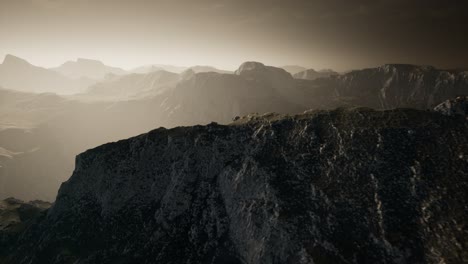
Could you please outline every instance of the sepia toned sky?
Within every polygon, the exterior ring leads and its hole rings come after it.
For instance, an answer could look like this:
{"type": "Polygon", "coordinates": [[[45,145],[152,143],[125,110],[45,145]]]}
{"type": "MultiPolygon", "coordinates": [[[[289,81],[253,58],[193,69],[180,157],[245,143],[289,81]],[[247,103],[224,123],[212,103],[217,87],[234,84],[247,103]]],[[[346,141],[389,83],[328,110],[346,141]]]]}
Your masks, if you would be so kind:
{"type": "Polygon", "coordinates": [[[392,63],[430,64],[443,68],[468,68],[468,1],[464,0],[286,0],[6,0],[0,0],[0,56],[11,54],[24,58],[34,64],[49,67],[57,66],[65,61],[78,58],[95,58],[111,65],[129,69],[140,65],[156,63],[186,66],[195,65],[211,65],[225,69],[236,69],[241,62],[254,60],[278,66],[295,64],[318,69],[331,68],[340,71],[392,63]]]}

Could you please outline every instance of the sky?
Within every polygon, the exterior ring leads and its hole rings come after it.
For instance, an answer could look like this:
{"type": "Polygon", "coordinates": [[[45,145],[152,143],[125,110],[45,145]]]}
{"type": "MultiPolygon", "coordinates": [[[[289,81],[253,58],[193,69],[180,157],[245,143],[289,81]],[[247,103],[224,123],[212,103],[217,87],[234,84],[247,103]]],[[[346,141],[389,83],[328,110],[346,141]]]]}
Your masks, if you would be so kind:
{"type": "Polygon", "coordinates": [[[36,65],[47,67],[55,67],[68,60],[79,58],[90,58],[100,60],[107,64],[128,69],[147,64],[168,64],[184,66],[199,65],[209,65],[228,70],[236,69],[243,61],[259,61],[273,66],[296,65],[318,69],[329,68],[340,71],[376,66],[388,63],[405,63],[431,65],[441,68],[468,68],[468,1],[464,0],[316,0],[105,0],[0,0],[0,57],[10,54],[21,57],[36,65]]]}

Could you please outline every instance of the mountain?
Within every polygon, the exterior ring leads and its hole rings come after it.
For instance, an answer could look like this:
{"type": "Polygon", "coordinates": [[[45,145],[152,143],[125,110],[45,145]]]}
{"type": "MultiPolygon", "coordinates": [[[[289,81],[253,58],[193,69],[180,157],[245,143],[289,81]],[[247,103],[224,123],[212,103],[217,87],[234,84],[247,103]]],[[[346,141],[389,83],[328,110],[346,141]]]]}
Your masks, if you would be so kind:
{"type": "Polygon", "coordinates": [[[202,73],[195,73],[188,75],[177,84],[175,88],[155,99],[161,102],[156,104],[161,106],[160,110],[154,111],[164,115],[159,119],[161,125],[172,127],[172,126],[185,125],[205,124],[212,121],[224,123],[229,122],[236,116],[243,115],[253,112],[257,112],[261,113],[275,111],[283,113],[302,111],[304,107],[290,102],[282,96],[281,91],[276,90],[270,79],[264,77],[261,79],[249,79],[239,75],[227,74],[223,74],[212,72],[204,72],[202,73]]]}
{"type": "Polygon", "coordinates": [[[54,71],[32,65],[25,60],[11,55],[6,55],[2,64],[0,64],[0,86],[9,89],[30,92],[52,92],[60,94],[66,94],[75,93],[82,90],[90,84],[90,81],[85,79],[77,80],[73,80],[62,75],[54,71]]]}
{"type": "Polygon", "coordinates": [[[170,88],[174,87],[179,80],[179,75],[175,73],[160,70],[144,74],[136,74],[136,73],[114,77],[100,82],[90,87],[84,96],[89,97],[95,100],[108,98],[114,100],[134,98],[153,96],[161,93],[170,88]]]}
{"type": "Polygon", "coordinates": [[[30,93],[0,88],[0,131],[7,128],[23,128],[30,129],[52,118],[61,112],[66,107],[70,107],[73,103],[62,97],[52,93],[30,93]]]}
{"type": "Polygon", "coordinates": [[[180,126],[207,124],[211,122],[226,124],[236,117],[256,113],[278,112],[283,114],[302,112],[309,109],[334,109],[338,107],[364,106],[379,109],[391,109],[401,107],[431,109],[446,100],[468,94],[468,79],[466,73],[440,70],[431,67],[395,65],[361,70],[338,76],[313,80],[295,79],[285,70],[254,62],[246,62],[239,67],[235,74],[224,74],[213,72],[196,73],[189,69],[178,76],[168,74],[172,78],[178,77],[178,81],[168,86],[161,86],[163,78],[156,73],[139,75],[117,76],[102,82],[101,96],[87,94],[65,98],[48,94],[0,94],[0,119],[4,129],[0,129],[0,147],[8,158],[0,158],[0,200],[12,196],[25,200],[38,199],[53,201],[60,183],[66,180],[73,170],[73,162],[76,155],[88,149],[104,143],[118,140],[140,134],[161,126],[169,128],[180,126]],[[80,100],[93,97],[100,100],[80,100]]]}
{"type": "Polygon", "coordinates": [[[211,66],[207,66],[197,65],[189,68],[190,69],[194,71],[195,73],[206,72],[226,73],[232,73],[231,71],[221,70],[211,66]]]}
{"type": "Polygon", "coordinates": [[[448,117],[435,112],[405,109],[382,111],[360,108],[329,111],[311,111],[297,115],[248,115],[228,125],[212,124],[205,126],[161,128],[136,137],[104,145],[80,154],[76,159],[76,167],[70,179],[62,184],[55,203],[45,215],[39,217],[1,251],[3,263],[256,263],[464,263],[467,257],[464,247],[468,242],[466,231],[467,220],[468,160],[462,153],[468,153],[468,129],[462,116],[448,117]]]}
{"type": "Polygon", "coordinates": [[[156,71],[160,71],[162,70],[175,73],[181,73],[186,70],[187,70],[187,67],[178,66],[159,64],[154,64],[152,65],[148,65],[135,68],[131,70],[131,72],[136,73],[145,74],[143,73],[148,73],[156,71]]]}
{"type": "Polygon", "coordinates": [[[332,70],[326,69],[327,70],[316,71],[313,69],[306,69],[308,70],[301,71],[294,74],[294,78],[298,79],[302,79],[313,80],[320,78],[327,78],[333,76],[339,75],[338,73],[332,70]]]}
{"type": "Polygon", "coordinates": [[[265,65],[261,63],[251,61],[241,64],[234,74],[242,77],[248,80],[252,80],[258,82],[264,82],[273,87],[277,90],[283,92],[289,92],[293,82],[293,79],[291,75],[283,69],[265,65]]]}
{"type": "Polygon", "coordinates": [[[468,94],[468,73],[461,71],[452,71],[442,70],[429,66],[423,66],[403,64],[389,64],[379,67],[353,71],[338,76],[334,76],[327,78],[322,78],[312,81],[313,85],[326,89],[333,90],[337,98],[344,104],[365,106],[380,109],[389,109],[401,107],[407,107],[421,109],[431,109],[443,101],[468,94]]]}
{"type": "Polygon", "coordinates": [[[232,73],[229,71],[221,70],[211,66],[195,65],[197,66],[187,67],[178,66],[159,64],[152,64],[154,65],[149,65],[136,68],[132,70],[131,71],[131,72],[138,73],[147,73],[151,72],[164,70],[165,71],[176,73],[181,73],[189,69],[193,70],[195,73],[206,72],[228,73],[232,73]]]}
{"type": "Polygon", "coordinates": [[[300,72],[307,70],[305,67],[294,65],[287,65],[285,66],[279,67],[285,70],[291,74],[292,75],[293,75],[300,72]]]}
{"type": "Polygon", "coordinates": [[[99,80],[103,79],[108,74],[122,75],[127,73],[122,69],[105,65],[101,61],[88,59],[78,58],[77,61],[68,61],[58,67],[50,69],[65,75],[64,76],[75,79],[83,78],[87,78],[95,80],[99,80]]]}

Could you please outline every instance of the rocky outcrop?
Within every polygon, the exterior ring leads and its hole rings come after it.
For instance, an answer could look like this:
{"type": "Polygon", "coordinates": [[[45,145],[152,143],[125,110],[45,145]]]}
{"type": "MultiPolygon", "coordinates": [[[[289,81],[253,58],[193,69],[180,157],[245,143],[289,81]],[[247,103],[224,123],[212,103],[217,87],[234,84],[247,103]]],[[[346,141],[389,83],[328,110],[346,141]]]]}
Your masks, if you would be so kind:
{"type": "Polygon", "coordinates": [[[361,109],[308,112],[293,116],[271,114],[246,116],[229,125],[210,124],[206,126],[180,127],[168,130],[161,128],[130,139],[104,145],[77,156],[75,170],[70,179],[61,186],[56,202],[44,218],[28,229],[3,257],[4,263],[310,263],[467,263],[467,250],[468,126],[461,116],[449,117],[429,111],[405,110],[378,111],[361,109]]]}
{"type": "Polygon", "coordinates": [[[468,96],[464,96],[462,97],[458,97],[454,99],[445,101],[434,108],[434,110],[448,116],[458,115],[462,115],[467,117],[468,119],[468,96]]]}
{"type": "Polygon", "coordinates": [[[24,202],[14,198],[9,198],[0,201],[0,263],[5,263],[3,257],[11,253],[10,250],[11,246],[15,244],[20,234],[37,220],[44,216],[44,211],[48,209],[51,205],[50,203],[37,200],[29,202],[24,202]]]}
{"type": "Polygon", "coordinates": [[[431,109],[443,101],[468,94],[468,76],[465,72],[440,70],[430,66],[421,66],[401,64],[388,64],[380,67],[354,71],[334,77],[317,79],[312,83],[316,86],[333,90],[336,96],[342,104],[364,106],[379,109],[391,109],[401,107],[407,107],[419,109],[431,109]]]}

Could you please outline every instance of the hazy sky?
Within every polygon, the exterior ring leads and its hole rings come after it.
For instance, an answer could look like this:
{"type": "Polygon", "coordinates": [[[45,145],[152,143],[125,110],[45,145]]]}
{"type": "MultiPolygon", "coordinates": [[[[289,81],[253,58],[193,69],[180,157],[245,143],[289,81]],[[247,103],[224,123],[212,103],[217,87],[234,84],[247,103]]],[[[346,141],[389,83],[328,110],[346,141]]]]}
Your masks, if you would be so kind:
{"type": "Polygon", "coordinates": [[[0,0],[0,56],[10,53],[24,58],[34,64],[48,67],[57,66],[65,61],[79,57],[100,59],[107,64],[128,68],[153,63],[163,63],[187,66],[196,64],[211,65],[226,69],[235,69],[243,61],[254,60],[277,66],[293,64],[316,68],[332,68],[338,70],[374,66],[386,63],[400,63],[431,64],[443,68],[463,67],[468,68],[468,0],[440,0],[326,0],[320,1],[306,0],[158,0],[0,0]]]}

